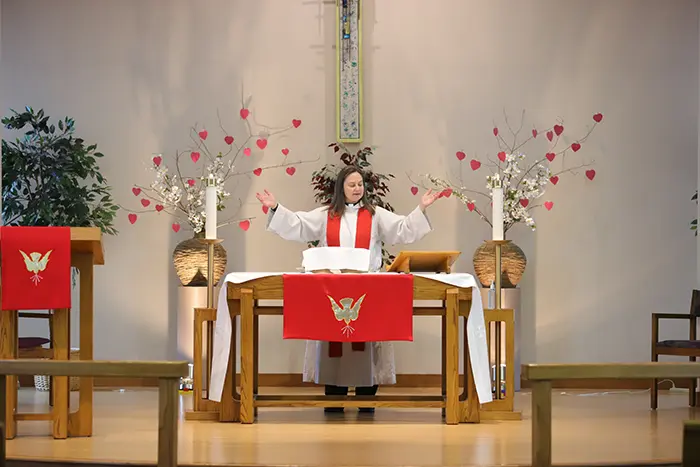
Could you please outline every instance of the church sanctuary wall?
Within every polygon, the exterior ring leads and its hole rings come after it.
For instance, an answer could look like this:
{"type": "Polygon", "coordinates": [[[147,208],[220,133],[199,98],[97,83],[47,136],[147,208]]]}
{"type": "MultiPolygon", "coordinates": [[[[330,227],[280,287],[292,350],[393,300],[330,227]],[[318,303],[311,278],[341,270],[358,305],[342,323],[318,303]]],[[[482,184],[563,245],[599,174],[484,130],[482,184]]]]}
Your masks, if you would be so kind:
{"type": "MultiPolygon", "coordinates": [[[[522,283],[522,362],[589,362],[644,361],[649,359],[650,313],[658,311],[687,312],[691,290],[698,279],[697,242],[687,225],[697,209],[689,199],[698,184],[699,38],[698,7],[695,1],[618,0],[424,1],[365,0],[364,17],[366,144],[377,145],[375,169],[396,174],[389,201],[403,214],[417,205],[406,176],[429,172],[440,175],[457,170],[456,150],[484,158],[497,152],[491,129],[505,108],[515,125],[523,108],[527,110],[524,131],[551,126],[560,116],[570,137],[583,134],[594,113],[602,112],[605,118],[578,154],[595,159],[596,179],[566,176],[544,196],[555,203],[554,210],[536,212],[537,233],[518,226],[508,234],[528,255],[528,267],[522,283]]],[[[271,163],[281,147],[290,146],[293,156],[322,157],[321,163],[300,166],[293,178],[277,170],[243,181],[235,195],[244,199],[243,214],[256,216],[248,233],[233,227],[220,229],[229,257],[229,270],[295,270],[304,245],[290,244],[264,231],[264,221],[253,193],[268,187],[291,209],[313,209],[310,172],[333,157],[325,147],[334,139],[333,2],[290,0],[209,0],[201,5],[182,0],[124,0],[116,2],[29,0],[2,0],[2,82],[3,110],[31,105],[56,118],[66,115],[76,118],[79,134],[107,154],[101,165],[119,203],[138,209],[131,185],[151,183],[147,163],[152,152],[171,154],[187,145],[190,125],[206,125],[213,134],[218,127],[217,108],[232,135],[243,134],[237,116],[241,84],[252,97],[257,120],[277,127],[301,117],[303,125],[262,159],[271,163]]],[[[133,227],[122,212],[117,221],[119,236],[105,238],[106,265],[95,270],[95,357],[101,359],[176,359],[177,281],[171,262],[173,247],[189,234],[172,232],[168,216],[142,215],[133,227]]],[[[440,200],[428,211],[436,231],[411,248],[462,250],[456,270],[473,273],[471,256],[491,230],[453,198],[440,200]]],[[[439,320],[420,317],[415,323],[415,342],[396,345],[399,374],[439,373],[439,320]]],[[[281,340],[282,319],[263,317],[260,372],[266,373],[301,373],[305,343],[281,340]]],[[[22,323],[22,335],[45,333],[45,323],[22,323]]],[[[685,335],[682,325],[664,327],[668,335],[685,335]]],[[[469,176],[475,189],[483,190],[484,179],[469,176]]]]}

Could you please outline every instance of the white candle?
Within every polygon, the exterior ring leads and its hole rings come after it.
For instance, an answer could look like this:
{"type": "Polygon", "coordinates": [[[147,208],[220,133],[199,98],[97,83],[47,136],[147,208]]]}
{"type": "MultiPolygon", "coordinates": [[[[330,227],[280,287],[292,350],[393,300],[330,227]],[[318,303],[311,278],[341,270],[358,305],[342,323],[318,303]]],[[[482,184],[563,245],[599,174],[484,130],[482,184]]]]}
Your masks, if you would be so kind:
{"type": "Polygon", "coordinates": [[[216,239],[217,221],[217,189],[215,184],[213,175],[210,173],[205,191],[205,238],[209,240],[216,239]]]}
{"type": "Polygon", "coordinates": [[[503,208],[504,205],[503,190],[498,174],[494,175],[494,187],[492,191],[492,240],[504,240],[504,231],[503,208]]]}

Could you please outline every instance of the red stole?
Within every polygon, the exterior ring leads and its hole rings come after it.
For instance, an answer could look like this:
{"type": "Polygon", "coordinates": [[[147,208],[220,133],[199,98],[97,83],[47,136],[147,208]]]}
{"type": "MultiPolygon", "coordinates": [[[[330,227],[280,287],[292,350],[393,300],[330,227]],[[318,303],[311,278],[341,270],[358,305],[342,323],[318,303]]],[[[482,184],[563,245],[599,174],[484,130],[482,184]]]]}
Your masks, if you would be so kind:
{"type": "MultiPolygon", "coordinates": [[[[359,248],[370,249],[370,245],[372,224],[372,214],[365,207],[359,208],[355,238],[355,248],[359,248]]],[[[333,215],[329,210],[327,219],[326,240],[327,246],[332,247],[340,247],[340,236],[341,216],[333,215]]],[[[329,342],[329,357],[334,358],[342,357],[342,342],[329,342]]],[[[353,351],[365,351],[365,342],[354,342],[351,344],[353,351]]]]}

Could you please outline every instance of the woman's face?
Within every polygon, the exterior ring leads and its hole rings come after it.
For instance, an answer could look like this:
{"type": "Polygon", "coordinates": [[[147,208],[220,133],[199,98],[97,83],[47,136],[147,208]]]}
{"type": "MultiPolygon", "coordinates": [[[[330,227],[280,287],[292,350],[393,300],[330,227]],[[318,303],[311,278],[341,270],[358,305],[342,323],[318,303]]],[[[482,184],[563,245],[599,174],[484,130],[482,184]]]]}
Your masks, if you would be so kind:
{"type": "Polygon", "coordinates": [[[364,192],[364,186],[363,182],[362,177],[359,173],[355,172],[346,177],[344,183],[344,191],[345,199],[347,203],[355,203],[359,201],[363,196],[364,192]]]}

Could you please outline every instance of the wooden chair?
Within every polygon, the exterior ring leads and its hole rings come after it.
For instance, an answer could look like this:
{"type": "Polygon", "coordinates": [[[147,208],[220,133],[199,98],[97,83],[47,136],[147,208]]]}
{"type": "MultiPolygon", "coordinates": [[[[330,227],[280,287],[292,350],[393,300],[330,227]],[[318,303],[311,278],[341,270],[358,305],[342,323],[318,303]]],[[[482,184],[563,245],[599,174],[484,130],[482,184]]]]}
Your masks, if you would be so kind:
{"type": "MultiPolygon", "coordinates": [[[[690,361],[696,361],[696,357],[700,357],[700,340],[697,339],[698,318],[700,317],[700,290],[693,290],[691,301],[689,314],[659,313],[652,313],[652,320],[651,345],[652,351],[651,360],[657,363],[659,355],[667,355],[688,357],[690,361]],[[662,319],[688,320],[689,324],[689,338],[686,340],[668,340],[658,341],[659,321],[662,319]]],[[[696,379],[691,379],[689,387],[689,405],[692,407],[698,406],[696,392],[696,379]]],[[[653,379],[651,389],[651,409],[657,409],[658,403],[658,379],[653,379]]]]}

